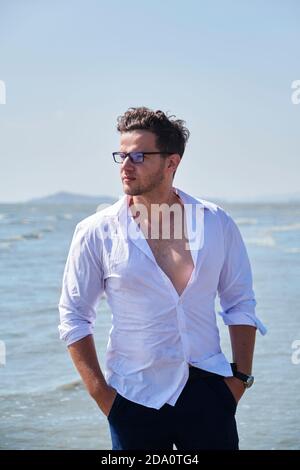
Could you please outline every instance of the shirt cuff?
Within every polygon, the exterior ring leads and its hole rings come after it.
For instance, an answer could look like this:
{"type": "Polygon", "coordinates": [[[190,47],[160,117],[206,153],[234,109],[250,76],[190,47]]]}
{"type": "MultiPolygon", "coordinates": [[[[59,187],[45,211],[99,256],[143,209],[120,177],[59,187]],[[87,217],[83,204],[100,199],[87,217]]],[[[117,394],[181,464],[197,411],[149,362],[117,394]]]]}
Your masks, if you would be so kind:
{"type": "Polygon", "coordinates": [[[255,326],[263,336],[267,333],[267,329],[264,324],[260,321],[258,317],[251,315],[247,312],[240,312],[228,313],[223,311],[219,311],[218,313],[222,318],[225,325],[246,325],[255,326]]]}
{"type": "Polygon", "coordinates": [[[67,347],[68,346],[75,342],[80,340],[89,335],[93,335],[93,329],[92,325],[84,325],[76,326],[70,329],[62,325],[59,325],[58,328],[60,335],[60,339],[65,342],[66,342],[67,347]]]}

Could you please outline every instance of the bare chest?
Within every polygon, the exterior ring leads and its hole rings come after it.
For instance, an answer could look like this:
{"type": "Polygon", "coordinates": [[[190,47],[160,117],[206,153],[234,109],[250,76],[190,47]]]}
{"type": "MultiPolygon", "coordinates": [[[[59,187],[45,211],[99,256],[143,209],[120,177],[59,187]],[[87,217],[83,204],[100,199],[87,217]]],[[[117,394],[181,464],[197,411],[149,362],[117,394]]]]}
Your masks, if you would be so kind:
{"type": "Polygon", "coordinates": [[[193,260],[189,248],[188,240],[184,239],[171,240],[157,239],[159,240],[151,239],[147,240],[158,265],[169,278],[178,294],[181,295],[190,280],[194,267],[193,260]]]}

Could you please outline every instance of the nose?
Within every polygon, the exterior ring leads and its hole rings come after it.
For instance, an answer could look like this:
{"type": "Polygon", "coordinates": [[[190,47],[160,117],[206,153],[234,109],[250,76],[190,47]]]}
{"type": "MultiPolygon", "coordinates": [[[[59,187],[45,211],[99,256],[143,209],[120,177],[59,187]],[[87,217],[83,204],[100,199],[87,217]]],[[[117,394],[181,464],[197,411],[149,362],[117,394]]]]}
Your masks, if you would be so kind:
{"type": "Polygon", "coordinates": [[[129,156],[127,155],[123,162],[122,161],[121,170],[126,169],[134,169],[134,164],[131,160],[129,156]]]}

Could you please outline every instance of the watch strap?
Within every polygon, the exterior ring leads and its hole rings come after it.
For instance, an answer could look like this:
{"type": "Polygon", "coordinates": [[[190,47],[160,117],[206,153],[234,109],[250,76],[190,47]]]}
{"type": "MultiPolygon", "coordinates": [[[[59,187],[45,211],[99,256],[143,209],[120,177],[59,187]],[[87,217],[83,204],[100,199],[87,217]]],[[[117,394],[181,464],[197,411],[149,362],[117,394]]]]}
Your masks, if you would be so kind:
{"type": "Polygon", "coordinates": [[[231,363],[231,365],[233,376],[237,378],[242,381],[247,388],[251,386],[253,384],[254,378],[253,376],[245,374],[237,370],[237,366],[236,363],[231,363]]]}
{"type": "Polygon", "coordinates": [[[243,382],[247,382],[247,381],[249,377],[249,375],[244,374],[238,371],[235,371],[234,373],[234,377],[235,377],[243,381],[243,382]]]}

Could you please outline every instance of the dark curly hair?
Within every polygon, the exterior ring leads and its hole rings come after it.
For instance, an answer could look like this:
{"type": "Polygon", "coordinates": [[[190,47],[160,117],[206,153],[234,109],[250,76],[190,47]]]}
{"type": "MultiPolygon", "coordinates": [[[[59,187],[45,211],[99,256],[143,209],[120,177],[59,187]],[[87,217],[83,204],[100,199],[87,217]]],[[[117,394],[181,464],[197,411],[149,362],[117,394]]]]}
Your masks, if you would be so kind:
{"type": "Polygon", "coordinates": [[[154,111],[146,107],[131,107],[121,116],[117,117],[117,130],[121,133],[129,132],[135,130],[146,130],[156,134],[156,141],[158,149],[163,152],[169,152],[178,153],[182,157],[190,134],[189,130],[184,126],[185,121],[179,119],[175,119],[174,115],[167,116],[163,111],[159,110],[154,111]]]}

